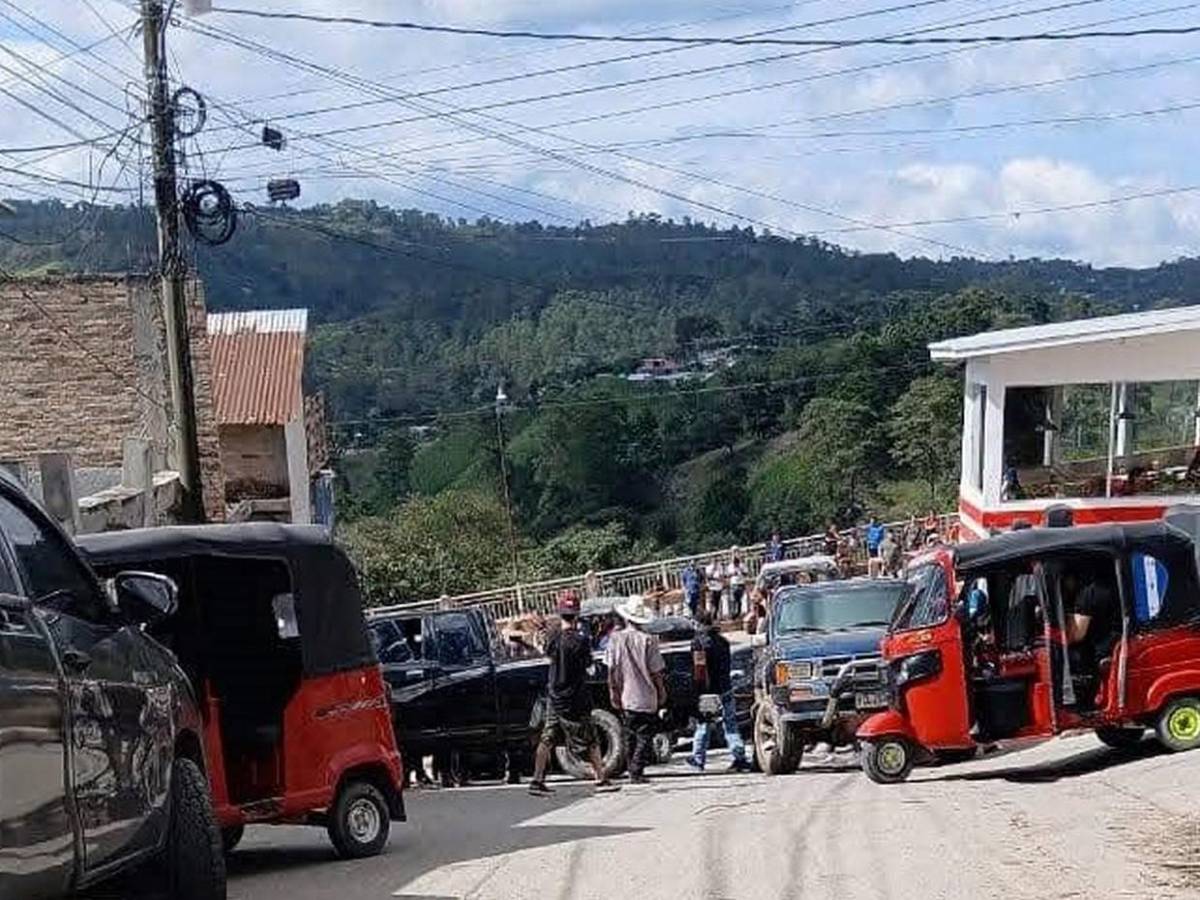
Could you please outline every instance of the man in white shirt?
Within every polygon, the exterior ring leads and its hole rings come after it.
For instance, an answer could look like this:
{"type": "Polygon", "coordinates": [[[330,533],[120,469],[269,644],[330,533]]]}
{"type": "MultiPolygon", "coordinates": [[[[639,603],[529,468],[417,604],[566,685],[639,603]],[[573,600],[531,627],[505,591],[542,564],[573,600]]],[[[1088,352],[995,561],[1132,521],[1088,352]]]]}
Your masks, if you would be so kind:
{"type": "Polygon", "coordinates": [[[718,561],[714,560],[705,567],[705,584],[707,592],[707,608],[715,615],[719,616],[721,612],[721,602],[724,589],[725,567],[718,561]]]}
{"type": "Polygon", "coordinates": [[[653,619],[653,614],[636,596],[616,608],[625,626],[611,634],[605,655],[612,707],[622,713],[625,726],[627,743],[630,749],[629,778],[631,784],[647,783],[644,770],[650,759],[653,737],[658,728],[657,710],[666,703],[665,666],[657,638],[643,631],[641,627],[653,619]]]}

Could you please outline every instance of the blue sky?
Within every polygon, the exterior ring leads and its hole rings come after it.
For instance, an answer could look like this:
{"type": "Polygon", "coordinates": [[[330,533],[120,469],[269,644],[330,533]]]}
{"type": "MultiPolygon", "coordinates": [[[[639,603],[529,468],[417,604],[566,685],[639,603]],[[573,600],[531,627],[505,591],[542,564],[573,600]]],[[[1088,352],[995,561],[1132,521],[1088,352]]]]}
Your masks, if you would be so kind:
{"type": "MultiPolygon", "coordinates": [[[[189,171],[224,178],[240,201],[263,202],[266,178],[289,175],[302,181],[304,203],[358,196],[465,217],[535,218],[559,224],[620,218],[630,211],[768,227],[780,234],[811,234],[853,249],[938,257],[966,251],[985,257],[1064,257],[1105,265],[1145,265],[1196,253],[1200,236],[1200,191],[1160,193],[1200,185],[1196,123],[1200,113],[1200,35],[974,47],[864,47],[817,51],[800,47],[687,47],[633,45],[541,42],[258,20],[213,13],[195,23],[227,32],[217,40],[177,26],[169,35],[175,75],[213,100],[206,131],[186,145],[189,171]],[[339,79],[232,45],[230,37],[256,42],[339,73],[339,79]],[[289,147],[281,154],[252,145],[264,119],[289,134],[289,147]],[[312,113],[370,100],[370,106],[312,113]]],[[[227,0],[227,5],[505,29],[738,36],[769,29],[796,38],[887,36],[921,30],[940,35],[1200,25],[1200,3],[1145,0],[836,0],[575,0],[554,4],[531,0],[227,0]]],[[[136,17],[125,0],[0,0],[0,147],[10,148],[96,136],[127,124],[126,109],[135,109],[140,38],[128,32],[136,17]],[[103,40],[92,52],[54,62],[65,50],[103,40]]],[[[106,149],[70,150],[29,166],[32,156],[0,156],[0,166],[36,172],[42,179],[0,169],[0,195],[90,196],[90,191],[45,182],[49,176],[136,190],[140,164],[137,143],[127,138],[100,168],[106,149]]]]}

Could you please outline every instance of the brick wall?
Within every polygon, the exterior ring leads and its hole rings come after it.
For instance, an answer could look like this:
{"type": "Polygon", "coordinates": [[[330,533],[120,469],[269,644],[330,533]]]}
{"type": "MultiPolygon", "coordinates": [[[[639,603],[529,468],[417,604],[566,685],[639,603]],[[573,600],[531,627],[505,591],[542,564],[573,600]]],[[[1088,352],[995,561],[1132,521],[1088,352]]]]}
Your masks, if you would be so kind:
{"type": "MultiPolygon", "coordinates": [[[[69,451],[79,466],[120,467],[123,437],[145,437],[155,449],[158,464],[165,466],[171,455],[169,389],[165,367],[165,335],[156,281],[140,275],[96,275],[25,278],[0,282],[0,459],[32,461],[39,450],[69,451]]],[[[202,288],[192,286],[190,310],[193,358],[196,375],[205,506],[212,518],[223,518],[223,482],[220,476],[219,447],[212,405],[202,288]]]]}

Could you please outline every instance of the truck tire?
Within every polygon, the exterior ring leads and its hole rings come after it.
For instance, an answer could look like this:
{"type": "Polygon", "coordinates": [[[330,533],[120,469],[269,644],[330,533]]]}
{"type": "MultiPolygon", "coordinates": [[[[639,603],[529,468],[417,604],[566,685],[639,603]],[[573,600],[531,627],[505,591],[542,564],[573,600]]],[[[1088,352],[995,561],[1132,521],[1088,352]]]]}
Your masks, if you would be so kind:
{"type": "MultiPolygon", "coordinates": [[[[623,726],[619,718],[609,710],[595,709],[591,713],[592,724],[600,744],[605,779],[619,776],[624,769],[627,757],[627,751],[623,726]]],[[[590,761],[576,756],[568,746],[558,746],[555,751],[555,758],[563,772],[578,780],[590,780],[594,777],[590,761]]]]}
{"type": "Polygon", "coordinates": [[[802,738],[796,730],[780,720],[777,710],[772,702],[760,703],[755,716],[754,739],[754,754],[760,770],[767,775],[791,774],[797,770],[802,760],[804,747],[802,738]]]}
{"type": "Polygon", "coordinates": [[[182,758],[175,760],[171,784],[169,837],[163,857],[168,893],[173,900],[226,900],[226,867],[221,835],[212,808],[209,785],[199,766],[191,760],[182,758]]]}

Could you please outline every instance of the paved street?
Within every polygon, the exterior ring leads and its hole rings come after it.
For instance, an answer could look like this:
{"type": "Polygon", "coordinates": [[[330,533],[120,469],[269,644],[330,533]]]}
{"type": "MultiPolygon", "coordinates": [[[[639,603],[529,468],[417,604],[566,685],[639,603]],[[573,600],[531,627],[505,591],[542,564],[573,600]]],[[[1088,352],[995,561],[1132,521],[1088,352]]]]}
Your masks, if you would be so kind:
{"type": "Polygon", "coordinates": [[[1200,816],[1194,812],[1200,753],[1164,756],[1150,743],[1131,755],[1109,751],[1087,734],[970,764],[919,770],[909,784],[889,788],[870,784],[857,768],[841,764],[811,766],[792,777],[693,775],[680,764],[661,771],[653,784],[593,798],[585,787],[563,782],[551,801],[528,797],[523,788],[499,786],[408,793],[411,823],[396,828],[386,856],[354,864],[336,862],[322,832],[308,829],[253,829],[231,861],[230,897],[234,900],[333,898],[344,900],[467,898],[597,898],[631,900],[694,898],[1006,898],[1184,898],[1200,894],[1200,816]]]}

